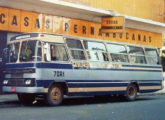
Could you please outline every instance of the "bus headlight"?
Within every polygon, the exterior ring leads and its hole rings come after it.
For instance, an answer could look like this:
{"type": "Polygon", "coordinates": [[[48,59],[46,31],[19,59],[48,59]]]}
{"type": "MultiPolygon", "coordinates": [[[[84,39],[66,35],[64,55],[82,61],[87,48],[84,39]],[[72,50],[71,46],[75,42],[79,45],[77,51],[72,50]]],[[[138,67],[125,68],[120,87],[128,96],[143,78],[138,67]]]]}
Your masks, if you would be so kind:
{"type": "Polygon", "coordinates": [[[25,83],[26,85],[30,85],[32,82],[32,80],[26,80],[25,83]]]}
{"type": "Polygon", "coordinates": [[[8,80],[4,80],[3,83],[5,85],[9,84],[8,83],[8,80]]]}

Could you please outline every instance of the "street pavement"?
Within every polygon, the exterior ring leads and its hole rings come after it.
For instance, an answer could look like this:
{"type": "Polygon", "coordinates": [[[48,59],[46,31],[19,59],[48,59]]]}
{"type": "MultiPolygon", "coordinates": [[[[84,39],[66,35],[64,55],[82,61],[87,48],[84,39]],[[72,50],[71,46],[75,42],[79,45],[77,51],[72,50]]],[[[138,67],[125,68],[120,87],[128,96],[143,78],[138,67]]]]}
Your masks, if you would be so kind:
{"type": "Polygon", "coordinates": [[[153,95],[143,95],[138,97],[136,101],[130,102],[126,102],[125,100],[121,99],[118,97],[102,97],[96,98],[92,97],[74,98],[66,98],[61,106],[55,107],[50,107],[45,104],[42,100],[38,101],[32,105],[26,106],[22,105],[18,100],[16,95],[1,95],[0,98],[0,120],[165,120],[165,94],[157,94],[153,95]]]}

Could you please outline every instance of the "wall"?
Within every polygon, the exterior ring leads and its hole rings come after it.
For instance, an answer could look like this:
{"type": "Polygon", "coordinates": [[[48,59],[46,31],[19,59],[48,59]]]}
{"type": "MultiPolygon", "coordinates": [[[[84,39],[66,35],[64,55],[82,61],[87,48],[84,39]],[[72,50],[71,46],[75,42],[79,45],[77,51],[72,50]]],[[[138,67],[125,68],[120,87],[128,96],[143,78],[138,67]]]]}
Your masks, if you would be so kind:
{"type": "Polygon", "coordinates": [[[75,3],[80,4],[91,6],[97,8],[101,8],[103,9],[117,11],[118,13],[125,14],[131,16],[133,16],[141,18],[155,20],[153,21],[165,22],[165,0],[64,0],[62,1],[67,1],[75,3]]]}
{"type": "Polygon", "coordinates": [[[2,92],[2,81],[4,77],[3,71],[4,69],[4,64],[5,66],[4,62],[5,63],[3,59],[2,61],[3,57],[3,49],[6,48],[7,40],[7,32],[1,31],[0,32],[0,42],[1,40],[0,49],[0,95],[2,92]]]}

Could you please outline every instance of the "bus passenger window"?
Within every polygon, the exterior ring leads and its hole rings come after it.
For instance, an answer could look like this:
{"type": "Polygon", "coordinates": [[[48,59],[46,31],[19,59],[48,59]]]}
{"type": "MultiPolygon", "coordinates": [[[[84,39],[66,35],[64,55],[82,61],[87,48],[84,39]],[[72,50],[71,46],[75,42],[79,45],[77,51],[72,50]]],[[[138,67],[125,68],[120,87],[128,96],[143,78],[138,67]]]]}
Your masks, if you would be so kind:
{"type": "Polygon", "coordinates": [[[35,56],[33,57],[37,59],[37,61],[41,61],[42,59],[42,49],[41,42],[39,40],[37,43],[37,56],[35,56]]]}
{"type": "Polygon", "coordinates": [[[145,53],[148,64],[157,65],[155,64],[160,64],[158,54],[156,49],[146,48],[145,49],[145,53]]]}
{"type": "Polygon", "coordinates": [[[138,56],[130,55],[130,59],[131,63],[135,63],[146,64],[146,61],[144,56],[138,56]]]}
{"type": "Polygon", "coordinates": [[[108,56],[108,54],[104,52],[105,53],[101,53],[103,54],[104,61],[109,61],[108,56]]]}
{"type": "Polygon", "coordinates": [[[75,50],[71,50],[71,52],[73,59],[84,60],[85,60],[84,52],[83,51],[75,50]]]}
{"type": "Polygon", "coordinates": [[[109,43],[111,44],[107,44],[108,51],[110,52],[110,56],[111,56],[113,62],[128,62],[128,56],[127,51],[124,45],[116,44],[109,43]]]}
{"type": "Polygon", "coordinates": [[[108,61],[108,59],[109,61],[108,56],[106,52],[106,49],[104,44],[100,42],[95,42],[85,41],[83,42],[85,47],[85,48],[87,51],[88,57],[90,61],[108,61]]]}
{"type": "Polygon", "coordinates": [[[130,56],[130,62],[132,63],[145,64],[146,64],[146,60],[144,54],[143,48],[134,46],[127,46],[128,51],[130,56]]]}
{"type": "Polygon", "coordinates": [[[97,51],[87,51],[88,57],[90,60],[91,61],[99,61],[99,57],[97,51]]]}
{"type": "Polygon", "coordinates": [[[69,48],[71,55],[74,60],[86,60],[83,47],[82,46],[81,41],[79,40],[71,39],[67,39],[66,42],[69,48]]]}
{"type": "Polygon", "coordinates": [[[114,54],[112,53],[110,54],[113,62],[128,62],[128,55],[118,54],[114,54]]]}
{"type": "Polygon", "coordinates": [[[57,45],[54,44],[52,45],[50,45],[51,57],[51,61],[68,61],[68,57],[64,46],[56,44],[57,45]]]}

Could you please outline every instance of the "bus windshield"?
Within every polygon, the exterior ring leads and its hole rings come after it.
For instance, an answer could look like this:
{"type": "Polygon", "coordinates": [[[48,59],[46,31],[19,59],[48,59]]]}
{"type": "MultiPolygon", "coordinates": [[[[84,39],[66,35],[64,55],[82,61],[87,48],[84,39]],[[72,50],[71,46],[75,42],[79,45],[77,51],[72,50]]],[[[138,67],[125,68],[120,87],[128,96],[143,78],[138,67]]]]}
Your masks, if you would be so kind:
{"type": "Polygon", "coordinates": [[[16,62],[18,60],[18,56],[20,44],[20,42],[15,43],[11,44],[10,44],[6,47],[8,47],[8,55],[7,59],[9,59],[6,61],[11,62],[16,62]]]}
{"type": "Polygon", "coordinates": [[[20,62],[37,61],[41,61],[41,55],[42,57],[41,50],[41,43],[39,41],[35,40],[30,40],[32,41],[23,41],[21,46],[20,55],[20,59],[19,57],[20,62]]]}
{"type": "Polygon", "coordinates": [[[24,41],[21,43],[19,42],[11,44],[8,45],[8,62],[10,63],[17,62],[18,59],[21,62],[37,61],[41,61],[42,57],[41,42],[36,40],[26,40],[28,41],[24,41]],[[19,52],[19,48],[20,50],[20,55],[19,52]]]}

